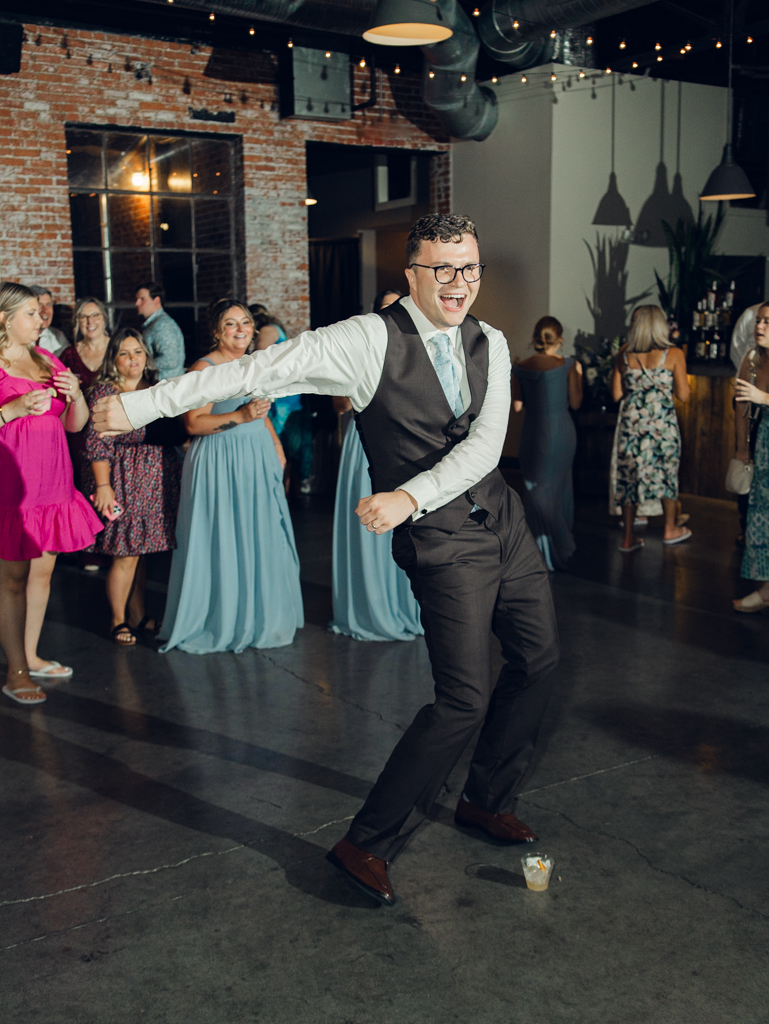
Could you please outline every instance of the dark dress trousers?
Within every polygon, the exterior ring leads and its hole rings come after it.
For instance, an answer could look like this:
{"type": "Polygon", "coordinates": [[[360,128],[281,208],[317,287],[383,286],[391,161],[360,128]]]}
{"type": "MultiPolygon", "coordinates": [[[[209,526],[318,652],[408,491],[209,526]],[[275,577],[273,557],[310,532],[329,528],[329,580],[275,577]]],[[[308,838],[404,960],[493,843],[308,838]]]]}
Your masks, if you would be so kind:
{"type": "MultiPolygon", "coordinates": [[[[482,726],[464,792],[473,803],[495,813],[513,812],[516,792],[530,763],[560,652],[547,570],[525,521],[521,502],[496,469],[447,504],[395,529],[392,555],[408,575],[421,613],[435,684],[435,701],[422,708],[396,747],[347,834],[351,843],[385,860],[392,860],[428,813],[441,788],[478,727],[482,726]],[[495,686],[491,678],[491,631],[500,639],[505,663],[495,686]]],[[[419,473],[433,467],[464,438],[481,409],[487,388],[488,341],[476,319],[467,317],[461,328],[471,402],[459,418],[450,408],[423,343],[407,311],[398,302],[381,313],[389,334],[383,373],[374,399],[355,419],[369,460],[374,493],[394,490],[419,473]]]]}

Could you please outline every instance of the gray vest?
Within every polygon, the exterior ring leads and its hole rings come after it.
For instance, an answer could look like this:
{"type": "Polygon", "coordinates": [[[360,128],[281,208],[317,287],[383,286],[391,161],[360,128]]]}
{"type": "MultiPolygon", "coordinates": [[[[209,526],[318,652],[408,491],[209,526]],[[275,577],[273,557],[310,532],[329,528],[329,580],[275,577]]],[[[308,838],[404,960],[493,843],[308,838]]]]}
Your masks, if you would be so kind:
{"type": "MultiPolygon", "coordinates": [[[[393,491],[420,473],[431,469],[458,443],[467,437],[471,424],[479,414],[486,394],[488,370],[488,341],[476,319],[468,315],[460,328],[471,398],[469,406],[458,419],[451,410],[425,347],[411,318],[398,301],[380,313],[389,334],[383,371],[376,393],[366,409],[356,415],[356,424],[368,459],[374,493],[393,491]]],[[[433,527],[452,533],[459,531],[475,503],[497,518],[507,486],[499,470],[495,469],[467,491],[413,523],[410,519],[400,527],[433,527]]]]}

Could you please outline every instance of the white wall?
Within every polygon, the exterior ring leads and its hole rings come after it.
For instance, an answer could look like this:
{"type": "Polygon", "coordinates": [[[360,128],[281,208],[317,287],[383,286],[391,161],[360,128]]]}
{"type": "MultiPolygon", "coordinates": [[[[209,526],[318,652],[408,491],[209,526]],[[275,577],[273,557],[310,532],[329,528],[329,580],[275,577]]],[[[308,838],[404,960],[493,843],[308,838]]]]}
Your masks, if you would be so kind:
{"type": "MultiPolygon", "coordinates": [[[[652,192],[661,156],[665,164],[668,190],[673,188],[675,171],[680,167],[683,194],[696,217],[699,191],[721,158],[725,131],[726,89],[626,75],[622,86],[616,76],[601,75],[596,82],[579,81],[572,70],[557,65],[528,72],[529,82],[523,85],[517,75],[504,78],[497,87],[500,115],[498,127],[484,143],[465,142],[454,145],[453,208],[476,219],[481,239],[481,256],[488,265],[477,305],[478,315],[506,331],[514,355],[524,355],[534,321],[547,312],[563,321],[568,348],[578,330],[593,335],[596,325],[586,302],[593,294],[594,274],[586,242],[595,249],[597,233],[603,241],[619,242],[620,229],[594,226],[591,222],[608,184],[611,154],[611,104],[613,87],[616,101],[615,166],[619,191],[629,208],[634,225],[652,192]],[[543,87],[551,70],[559,75],[554,90],[543,87]],[[562,91],[561,84],[571,73],[572,87],[562,91]]],[[[764,211],[730,209],[716,249],[732,255],[769,255],[769,232],[764,211]]],[[[667,248],[632,244],[617,250],[628,274],[624,297],[631,298],[651,288],[650,301],[656,301],[655,268],[664,278],[668,270],[667,248]]]]}

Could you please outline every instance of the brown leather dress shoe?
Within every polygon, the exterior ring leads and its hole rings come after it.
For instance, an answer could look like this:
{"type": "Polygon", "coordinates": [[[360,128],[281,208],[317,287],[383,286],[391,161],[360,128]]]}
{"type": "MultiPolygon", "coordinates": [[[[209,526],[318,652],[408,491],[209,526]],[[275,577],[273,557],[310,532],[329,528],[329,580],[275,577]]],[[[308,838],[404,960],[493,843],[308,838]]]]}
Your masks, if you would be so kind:
{"type": "Polygon", "coordinates": [[[355,846],[345,837],[337,843],[327,856],[330,862],[347,874],[353,882],[371,896],[387,905],[394,905],[395,896],[387,874],[388,862],[381,859],[355,846]]]}
{"type": "Polygon", "coordinates": [[[510,843],[534,843],[538,838],[530,828],[510,813],[500,814],[489,812],[460,797],[455,814],[455,823],[461,826],[478,828],[494,839],[510,843]]]}

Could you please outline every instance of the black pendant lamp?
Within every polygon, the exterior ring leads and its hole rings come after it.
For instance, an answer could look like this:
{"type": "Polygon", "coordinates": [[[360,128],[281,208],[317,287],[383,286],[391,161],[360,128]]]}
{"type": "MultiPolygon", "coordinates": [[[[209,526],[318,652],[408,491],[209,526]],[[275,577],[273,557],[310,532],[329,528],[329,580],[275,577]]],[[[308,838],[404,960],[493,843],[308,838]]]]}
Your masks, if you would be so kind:
{"type": "Polygon", "coordinates": [[[732,120],[732,59],[733,37],[733,0],[730,0],[730,20],[728,66],[727,121],[727,140],[720,165],[712,172],[699,198],[704,201],[722,201],[752,198],[756,195],[746,174],[733,160],[731,140],[732,120]]]}
{"type": "Polygon", "coordinates": [[[447,24],[444,16],[436,0],[379,0],[370,26],[363,34],[363,38],[371,43],[393,46],[419,46],[431,45],[445,40],[452,36],[453,31],[447,24]]]}

